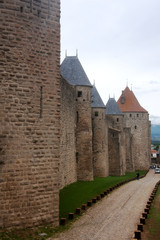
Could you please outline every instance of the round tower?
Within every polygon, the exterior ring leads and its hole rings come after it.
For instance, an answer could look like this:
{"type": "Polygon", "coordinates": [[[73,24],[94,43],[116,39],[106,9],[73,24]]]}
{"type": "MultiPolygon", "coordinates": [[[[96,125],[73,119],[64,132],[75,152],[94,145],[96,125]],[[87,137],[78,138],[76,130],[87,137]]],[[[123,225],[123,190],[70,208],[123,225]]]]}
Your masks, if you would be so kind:
{"type": "Polygon", "coordinates": [[[81,181],[93,181],[93,175],[92,152],[92,131],[91,108],[91,92],[92,86],[79,60],[77,56],[67,56],[64,60],[61,65],[61,73],[64,78],[71,85],[75,88],[76,116],[76,152],[77,174],[77,179],[81,181]]]}
{"type": "Polygon", "coordinates": [[[60,126],[60,114],[59,110],[60,100],[60,73],[59,69],[60,63],[60,0],[2,0],[0,4],[0,81],[1,85],[0,92],[0,193],[0,202],[1,210],[0,227],[25,227],[38,225],[51,222],[54,226],[58,225],[58,210],[59,206],[58,191],[58,177],[60,126]]]}

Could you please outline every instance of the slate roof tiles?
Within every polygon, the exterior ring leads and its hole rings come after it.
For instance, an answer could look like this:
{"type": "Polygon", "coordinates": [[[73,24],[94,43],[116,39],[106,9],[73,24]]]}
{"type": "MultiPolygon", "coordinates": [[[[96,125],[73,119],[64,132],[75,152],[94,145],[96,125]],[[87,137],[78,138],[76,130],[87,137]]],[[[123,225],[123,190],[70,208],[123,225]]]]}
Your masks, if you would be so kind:
{"type": "Polygon", "coordinates": [[[109,99],[106,105],[106,114],[111,115],[123,115],[122,111],[120,109],[118,104],[117,103],[114,98],[109,98],[109,99]]]}
{"type": "Polygon", "coordinates": [[[68,82],[69,83],[74,86],[92,86],[81,64],[77,56],[67,56],[62,63],[60,67],[61,73],[61,74],[65,80],[66,79],[68,82]]]}
{"type": "Polygon", "coordinates": [[[92,101],[92,108],[105,108],[105,106],[97,90],[95,86],[93,84],[92,93],[92,99],[91,97],[92,101]]]}

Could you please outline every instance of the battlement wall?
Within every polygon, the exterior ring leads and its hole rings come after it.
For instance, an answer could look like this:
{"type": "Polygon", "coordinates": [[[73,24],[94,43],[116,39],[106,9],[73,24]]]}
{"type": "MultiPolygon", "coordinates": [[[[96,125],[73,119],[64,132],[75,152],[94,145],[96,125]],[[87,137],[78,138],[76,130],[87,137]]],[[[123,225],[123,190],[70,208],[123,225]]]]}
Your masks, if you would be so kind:
{"type": "Polygon", "coordinates": [[[77,173],[76,152],[76,103],[75,98],[76,100],[75,88],[69,84],[62,78],[61,81],[61,150],[60,171],[60,188],[62,188],[67,185],[77,181],[77,173]]]}

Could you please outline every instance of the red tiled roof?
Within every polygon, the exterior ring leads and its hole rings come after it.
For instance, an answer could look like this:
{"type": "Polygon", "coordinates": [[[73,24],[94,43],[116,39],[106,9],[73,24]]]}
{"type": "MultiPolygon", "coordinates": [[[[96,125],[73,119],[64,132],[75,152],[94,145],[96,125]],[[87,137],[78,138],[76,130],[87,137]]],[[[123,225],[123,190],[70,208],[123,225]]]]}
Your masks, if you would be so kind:
{"type": "Polygon", "coordinates": [[[127,86],[123,92],[122,90],[122,93],[120,97],[117,102],[122,112],[143,112],[147,113],[147,111],[142,107],[141,106],[135,96],[133,92],[132,92],[127,86]]]}
{"type": "Polygon", "coordinates": [[[154,154],[152,153],[157,153],[157,151],[153,149],[151,149],[151,153],[154,154]]]}

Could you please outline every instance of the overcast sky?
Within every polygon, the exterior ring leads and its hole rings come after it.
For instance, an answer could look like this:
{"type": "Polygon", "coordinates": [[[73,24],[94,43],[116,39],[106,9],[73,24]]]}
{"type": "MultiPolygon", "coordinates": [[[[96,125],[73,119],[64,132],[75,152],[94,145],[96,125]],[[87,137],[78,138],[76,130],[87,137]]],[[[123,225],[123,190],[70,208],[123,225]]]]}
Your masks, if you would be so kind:
{"type": "Polygon", "coordinates": [[[149,113],[153,124],[157,123],[160,124],[160,36],[160,0],[61,0],[61,62],[65,57],[65,50],[67,50],[67,56],[76,56],[76,49],[78,49],[78,57],[91,83],[95,83],[97,89],[105,105],[110,96],[118,100],[122,91],[127,86],[132,89],[139,102],[149,113]]]}

